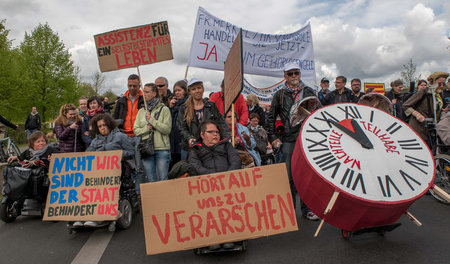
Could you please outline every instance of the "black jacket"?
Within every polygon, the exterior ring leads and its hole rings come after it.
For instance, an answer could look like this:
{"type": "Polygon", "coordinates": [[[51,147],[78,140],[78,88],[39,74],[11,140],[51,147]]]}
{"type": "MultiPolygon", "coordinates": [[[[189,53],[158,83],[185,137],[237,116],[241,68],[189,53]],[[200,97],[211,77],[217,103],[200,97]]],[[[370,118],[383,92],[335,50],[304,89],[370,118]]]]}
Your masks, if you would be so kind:
{"type": "MultiPolygon", "coordinates": [[[[48,145],[47,151],[40,156],[39,159],[44,162],[48,172],[49,164],[50,166],[50,161],[47,157],[54,153],[60,153],[60,151],[57,145],[51,143],[51,144],[48,145]]],[[[30,149],[28,148],[20,154],[18,158],[20,161],[29,160],[33,157],[33,156],[30,149]]]]}
{"type": "Polygon", "coordinates": [[[241,161],[238,153],[233,147],[231,143],[227,140],[223,140],[213,146],[209,147],[202,143],[195,145],[190,148],[189,153],[187,160],[197,171],[199,175],[214,173],[233,170],[241,169],[241,161]]]}
{"type": "Polygon", "coordinates": [[[261,126],[264,126],[265,124],[265,114],[263,109],[259,105],[255,105],[253,109],[251,111],[249,107],[248,113],[250,122],[250,115],[253,113],[257,113],[259,116],[259,123],[257,123],[261,126]]]}
{"type": "MultiPolygon", "coordinates": [[[[268,134],[269,142],[271,142],[279,137],[275,132],[275,124],[278,115],[282,122],[285,127],[285,132],[280,138],[282,142],[295,142],[299,132],[301,124],[291,128],[290,121],[290,111],[292,106],[295,102],[294,98],[290,92],[283,88],[276,92],[273,97],[269,113],[268,114],[265,126],[265,128],[268,134]]],[[[311,88],[305,85],[303,93],[303,98],[311,96],[316,96],[315,91],[311,88]]]]}
{"type": "MultiPolygon", "coordinates": [[[[182,139],[181,145],[184,150],[188,150],[188,140],[194,137],[197,141],[200,137],[200,132],[199,134],[200,127],[200,123],[196,115],[194,113],[194,117],[189,127],[184,117],[185,113],[185,103],[180,108],[177,119],[177,126],[182,139]]],[[[219,125],[222,131],[221,136],[222,139],[230,136],[230,132],[225,122],[223,117],[220,113],[216,106],[213,102],[204,100],[203,117],[203,121],[208,120],[212,120],[216,121],[219,125]]]]}
{"type": "Polygon", "coordinates": [[[187,96],[182,99],[177,101],[175,104],[173,108],[170,108],[172,119],[172,129],[169,136],[170,136],[170,141],[171,153],[174,154],[178,153],[177,154],[181,153],[181,136],[177,125],[177,121],[179,113],[180,107],[183,105],[187,98],[187,96]]]}
{"type": "Polygon", "coordinates": [[[27,118],[25,124],[25,129],[27,130],[31,130],[35,129],[40,130],[41,128],[41,118],[39,114],[37,113],[34,115],[33,115],[30,113],[27,118]]]}
{"type": "MultiPolygon", "coordinates": [[[[116,103],[116,107],[113,116],[114,119],[118,119],[125,120],[125,117],[127,113],[128,102],[126,101],[128,100],[126,96],[123,96],[119,98],[116,103]]],[[[139,109],[144,106],[144,101],[143,96],[140,95],[138,101],[138,107],[139,109]]]]}
{"type": "Polygon", "coordinates": [[[388,91],[390,92],[385,93],[385,96],[390,100],[397,99],[396,103],[394,104],[393,105],[394,111],[393,115],[397,117],[406,122],[408,118],[406,116],[402,108],[403,104],[410,96],[409,94],[401,94],[403,93],[398,94],[394,93],[393,90],[388,91]]]}
{"type": "Polygon", "coordinates": [[[338,103],[342,103],[346,102],[353,103],[357,103],[358,99],[350,89],[344,87],[344,91],[341,95],[337,90],[334,90],[328,93],[324,98],[321,103],[324,106],[333,104],[338,103]]]}

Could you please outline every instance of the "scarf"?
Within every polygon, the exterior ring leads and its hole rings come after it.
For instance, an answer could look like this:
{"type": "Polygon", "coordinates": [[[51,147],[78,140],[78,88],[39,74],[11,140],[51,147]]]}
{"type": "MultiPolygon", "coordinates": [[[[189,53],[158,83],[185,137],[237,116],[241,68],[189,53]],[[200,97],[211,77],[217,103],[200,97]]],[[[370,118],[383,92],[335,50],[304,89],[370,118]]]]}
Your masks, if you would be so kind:
{"type": "Polygon", "coordinates": [[[32,154],[32,158],[31,156],[30,161],[37,160],[39,160],[42,155],[48,150],[48,144],[46,147],[40,150],[35,150],[31,148],[29,149],[31,154],[32,154]]]}
{"type": "Polygon", "coordinates": [[[87,115],[90,117],[92,117],[96,115],[100,112],[103,112],[103,108],[104,107],[100,106],[95,110],[89,110],[87,111],[87,115]]]}
{"type": "Polygon", "coordinates": [[[160,99],[156,97],[151,100],[147,102],[147,108],[148,112],[150,112],[159,104],[160,100],[160,99]]]}
{"type": "Polygon", "coordinates": [[[292,94],[294,98],[295,102],[297,102],[301,100],[302,99],[300,95],[301,95],[301,91],[304,89],[305,85],[301,79],[300,81],[299,86],[295,88],[289,88],[286,84],[286,82],[284,85],[287,92],[292,94]]]}

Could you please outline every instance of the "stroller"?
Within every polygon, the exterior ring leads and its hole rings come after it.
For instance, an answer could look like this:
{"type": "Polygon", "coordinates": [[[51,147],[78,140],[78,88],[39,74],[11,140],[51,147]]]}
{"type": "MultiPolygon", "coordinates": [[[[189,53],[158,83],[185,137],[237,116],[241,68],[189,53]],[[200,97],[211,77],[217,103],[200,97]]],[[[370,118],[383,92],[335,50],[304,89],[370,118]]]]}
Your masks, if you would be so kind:
{"type": "Polygon", "coordinates": [[[46,168],[42,161],[36,160],[33,162],[29,162],[22,165],[18,163],[8,164],[4,171],[4,185],[2,191],[3,198],[0,207],[0,216],[1,220],[7,223],[13,222],[19,215],[34,216],[43,216],[49,185],[49,181],[46,168]]]}

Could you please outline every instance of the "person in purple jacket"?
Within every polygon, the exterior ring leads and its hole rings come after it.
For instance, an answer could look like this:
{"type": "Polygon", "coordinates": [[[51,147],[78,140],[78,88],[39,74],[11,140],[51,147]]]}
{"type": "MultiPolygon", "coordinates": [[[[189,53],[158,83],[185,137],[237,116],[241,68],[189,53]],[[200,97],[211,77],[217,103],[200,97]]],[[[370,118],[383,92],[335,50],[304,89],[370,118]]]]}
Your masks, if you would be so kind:
{"type": "Polygon", "coordinates": [[[82,138],[82,133],[81,128],[82,120],[77,111],[77,108],[72,104],[65,104],[60,108],[60,112],[59,116],[55,119],[55,126],[54,130],[59,142],[59,145],[61,152],[80,152],[84,151],[84,148],[82,138]]]}

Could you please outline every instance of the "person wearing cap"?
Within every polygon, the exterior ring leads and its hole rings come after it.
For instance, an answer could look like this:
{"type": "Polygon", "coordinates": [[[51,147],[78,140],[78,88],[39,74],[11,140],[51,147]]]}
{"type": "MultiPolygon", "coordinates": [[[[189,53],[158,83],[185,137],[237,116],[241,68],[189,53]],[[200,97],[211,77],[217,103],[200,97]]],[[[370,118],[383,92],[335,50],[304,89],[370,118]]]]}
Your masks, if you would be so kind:
{"type": "MultiPolygon", "coordinates": [[[[235,111],[237,114],[239,121],[240,125],[246,126],[248,123],[248,115],[249,115],[247,106],[244,98],[242,94],[241,92],[235,102],[235,111]]],[[[215,103],[218,109],[223,116],[224,114],[224,80],[222,80],[222,82],[220,86],[222,91],[216,92],[211,95],[209,100],[215,103]]]]}
{"type": "Polygon", "coordinates": [[[351,89],[353,93],[356,97],[358,101],[366,93],[362,92],[361,91],[361,80],[357,78],[351,80],[351,89]]]}
{"type": "Polygon", "coordinates": [[[335,82],[335,87],[336,89],[330,92],[325,96],[323,100],[322,105],[329,105],[337,103],[342,103],[346,102],[357,103],[358,99],[353,93],[351,90],[345,87],[346,83],[347,80],[345,76],[337,76],[335,82]]]}
{"type": "MultiPolygon", "coordinates": [[[[289,179],[294,205],[296,205],[296,190],[291,172],[291,159],[295,144],[301,125],[291,126],[290,119],[290,112],[293,105],[304,98],[312,96],[316,96],[315,91],[311,88],[305,85],[301,80],[301,73],[299,64],[295,62],[285,64],[284,69],[284,74],[285,80],[284,87],[277,91],[274,95],[271,104],[270,110],[266,121],[265,128],[268,134],[269,140],[274,148],[278,149],[281,145],[281,149],[287,167],[289,179]],[[284,134],[277,134],[275,128],[277,119],[278,115],[284,127],[284,134]]],[[[317,220],[319,219],[301,200],[301,207],[302,213],[308,220],[317,220]]]]}
{"type": "Polygon", "coordinates": [[[318,93],[318,97],[321,103],[324,98],[327,93],[328,95],[329,89],[329,81],[326,77],[322,77],[320,85],[321,89],[318,93]]]}
{"type": "Polygon", "coordinates": [[[200,124],[202,121],[211,120],[216,121],[221,128],[221,138],[223,139],[229,137],[230,133],[222,115],[214,102],[205,100],[203,98],[204,89],[202,81],[196,78],[192,78],[188,83],[188,90],[189,96],[185,103],[181,105],[177,119],[177,124],[181,137],[181,145],[182,149],[181,154],[181,159],[185,161],[189,147],[191,147],[197,143],[200,135],[199,130],[200,124]]]}

